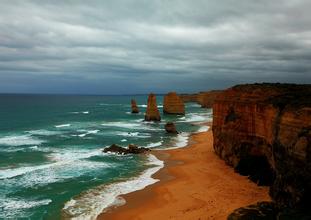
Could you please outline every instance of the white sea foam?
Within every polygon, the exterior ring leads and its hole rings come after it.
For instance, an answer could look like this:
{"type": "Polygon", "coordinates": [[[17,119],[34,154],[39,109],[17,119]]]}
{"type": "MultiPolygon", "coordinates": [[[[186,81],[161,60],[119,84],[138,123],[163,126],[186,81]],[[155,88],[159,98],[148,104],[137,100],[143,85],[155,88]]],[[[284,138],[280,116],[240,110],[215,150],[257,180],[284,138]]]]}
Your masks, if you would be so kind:
{"type": "Polygon", "coordinates": [[[208,131],[210,127],[211,126],[202,126],[198,129],[197,133],[204,132],[208,131]]]}
{"type": "Polygon", "coordinates": [[[209,113],[191,113],[187,115],[178,119],[182,122],[204,122],[211,121],[212,119],[211,114],[209,113]]]}
{"type": "Polygon", "coordinates": [[[153,127],[149,125],[140,119],[136,120],[132,121],[134,122],[107,122],[100,125],[107,127],[112,127],[123,128],[135,130],[161,130],[161,129],[153,127]]]}
{"type": "Polygon", "coordinates": [[[36,135],[47,136],[60,134],[60,132],[58,131],[53,131],[41,129],[37,130],[31,130],[26,132],[33,135],[36,135]]]}
{"type": "Polygon", "coordinates": [[[80,112],[69,112],[72,114],[89,114],[89,111],[82,111],[80,112]]]}
{"type": "Polygon", "coordinates": [[[102,126],[111,127],[129,128],[130,129],[138,129],[140,126],[141,125],[136,123],[120,122],[106,122],[108,123],[102,124],[102,126]]]}
{"type": "Polygon", "coordinates": [[[125,104],[112,103],[100,103],[99,105],[105,106],[114,105],[123,105],[125,104]]]}
{"type": "Polygon", "coordinates": [[[99,132],[101,130],[91,130],[89,131],[88,131],[85,133],[77,135],[77,136],[81,137],[85,137],[86,135],[95,134],[99,132]]]}
{"type": "Polygon", "coordinates": [[[121,142],[126,142],[128,140],[126,139],[122,139],[121,142]]]}
{"type": "Polygon", "coordinates": [[[0,137],[0,145],[13,146],[31,145],[39,145],[46,141],[30,136],[32,135],[18,135],[14,136],[8,136],[0,137]]]}
{"type": "Polygon", "coordinates": [[[59,125],[55,125],[56,129],[57,128],[70,127],[72,125],[70,124],[63,124],[59,125]]]}
{"type": "Polygon", "coordinates": [[[1,198],[0,201],[0,210],[2,210],[0,213],[0,218],[7,219],[12,219],[23,218],[23,211],[27,210],[28,209],[40,206],[48,205],[53,201],[49,199],[39,200],[22,200],[19,198],[1,198]]]}
{"type": "Polygon", "coordinates": [[[131,137],[144,138],[148,138],[152,136],[148,133],[132,132],[116,132],[115,134],[119,136],[127,137],[131,137]]]}
{"type": "Polygon", "coordinates": [[[166,150],[182,148],[187,146],[188,144],[190,134],[186,132],[181,132],[183,133],[179,133],[176,137],[173,138],[172,146],[173,145],[175,146],[164,148],[166,149],[158,149],[161,150],[166,150]]]}
{"type": "Polygon", "coordinates": [[[161,146],[163,142],[162,141],[158,141],[160,142],[151,143],[147,145],[148,148],[152,148],[161,146]]]}
{"type": "Polygon", "coordinates": [[[113,205],[121,205],[117,203],[124,203],[124,200],[120,199],[120,195],[126,194],[135,191],[140,190],[144,188],[149,185],[153,184],[160,180],[150,177],[155,173],[163,167],[164,165],[163,161],[158,160],[154,155],[148,155],[148,165],[151,165],[152,167],[143,172],[140,176],[130,179],[124,182],[121,182],[108,185],[103,185],[89,190],[81,194],[77,197],[72,199],[66,203],[62,211],[72,219],[80,220],[92,220],[96,218],[104,209],[113,205]]]}
{"type": "Polygon", "coordinates": [[[49,157],[52,161],[56,161],[57,162],[40,165],[24,167],[13,168],[0,170],[0,179],[4,179],[11,178],[33,172],[41,170],[44,170],[49,169],[53,167],[59,166],[63,166],[67,164],[73,163],[78,160],[85,159],[96,155],[100,155],[101,154],[101,150],[88,151],[87,150],[73,151],[74,150],[68,151],[67,149],[67,151],[55,153],[51,154],[49,157]]]}
{"type": "Polygon", "coordinates": [[[1,201],[1,205],[4,210],[17,209],[27,209],[38,206],[47,205],[53,201],[49,199],[42,200],[38,200],[28,201],[30,200],[25,201],[18,199],[10,199],[6,198],[8,199],[4,199],[3,204],[1,201]]]}
{"type": "Polygon", "coordinates": [[[137,105],[138,107],[147,108],[147,105],[145,104],[140,104],[142,105],[137,105]]]}

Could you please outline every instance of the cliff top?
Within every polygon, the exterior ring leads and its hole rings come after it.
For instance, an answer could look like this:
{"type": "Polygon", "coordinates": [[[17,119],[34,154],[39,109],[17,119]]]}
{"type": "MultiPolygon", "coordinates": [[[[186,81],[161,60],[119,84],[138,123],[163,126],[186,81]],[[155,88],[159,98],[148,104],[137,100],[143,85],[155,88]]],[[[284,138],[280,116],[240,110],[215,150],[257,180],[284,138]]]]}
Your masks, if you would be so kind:
{"type": "Polygon", "coordinates": [[[243,100],[248,100],[253,101],[270,104],[280,108],[291,107],[295,108],[300,107],[311,107],[311,84],[292,84],[270,83],[254,83],[256,84],[251,84],[237,85],[225,91],[226,94],[234,93],[235,94],[234,98],[237,99],[236,92],[239,93],[238,99],[243,100]]]}

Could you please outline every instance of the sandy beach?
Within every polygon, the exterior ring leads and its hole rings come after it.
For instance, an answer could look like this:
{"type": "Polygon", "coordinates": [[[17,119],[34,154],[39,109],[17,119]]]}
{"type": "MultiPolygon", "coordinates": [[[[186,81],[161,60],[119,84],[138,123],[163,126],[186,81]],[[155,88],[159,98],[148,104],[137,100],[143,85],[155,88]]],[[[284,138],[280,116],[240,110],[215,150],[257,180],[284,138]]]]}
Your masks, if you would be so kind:
{"type": "Polygon", "coordinates": [[[165,167],[153,176],[161,181],[144,189],[122,196],[126,199],[126,204],[122,206],[114,208],[98,216],[98,220],[122,220],[183,219],[187,220],[198,219],[202,220],[207,219],[225,219],[234,209],[254,203],[258,201],[269,201],[268,187],[260,187],[253,183],[248,178],[235,173],[233,169],[225,164],[214,152],[212,131],[210,131],[193,134],[187,147],[178,149],[153,152],[158,158],[165,161],[165,167]]]}

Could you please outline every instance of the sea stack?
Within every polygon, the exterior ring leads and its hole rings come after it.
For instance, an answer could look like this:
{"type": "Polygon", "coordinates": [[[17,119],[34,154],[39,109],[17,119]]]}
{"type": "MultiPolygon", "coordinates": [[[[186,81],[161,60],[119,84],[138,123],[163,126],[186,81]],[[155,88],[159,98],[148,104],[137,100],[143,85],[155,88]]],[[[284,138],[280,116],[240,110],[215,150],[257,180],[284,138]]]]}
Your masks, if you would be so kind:
{"type": "Polygon", "coordinates": [[[167,114],[185,114],[185,108],[183,100],[175,93],[177,92],[171,92],[164,96],[164,101],[163,112],[167,114]]]}
{"type": "Polygon", "coordinates": [[[131,100],[131,105],[132,113],[139,113],[139,111],[138,107],[136,103],[136,100],[134,99],[131,100]]]}
{"type": "Polygon", "coordinates": [[[148,121],[159,121],[161,120],[160,113],[157,107],[156,96],[152,93],[150,93],[148,98],[147,109],[145,115],[145,120],[148,121]]]}

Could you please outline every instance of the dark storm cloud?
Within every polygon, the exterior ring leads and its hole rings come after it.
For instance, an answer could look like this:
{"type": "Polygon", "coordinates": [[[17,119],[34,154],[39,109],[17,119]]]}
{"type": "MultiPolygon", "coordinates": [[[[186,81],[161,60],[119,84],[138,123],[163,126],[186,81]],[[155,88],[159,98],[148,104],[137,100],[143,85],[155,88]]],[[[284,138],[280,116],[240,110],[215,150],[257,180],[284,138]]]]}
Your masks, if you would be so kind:
{"type": "Polygon", "coordinates": [[[19,1],[1,0],[0,15],[0,92],[41,92],[82,93],[142,93],[151,91],[164,92],[169,90],[192,91],[226,87],[234,84],[259,81],[311,83],[311,16],[309,12],[311,2],[307,0],[283,0],[277,1],[229,0],[225,1],[211,0],[194,0],[190,1],[174,0],[146,0],[68,1],[19,1]]]}

